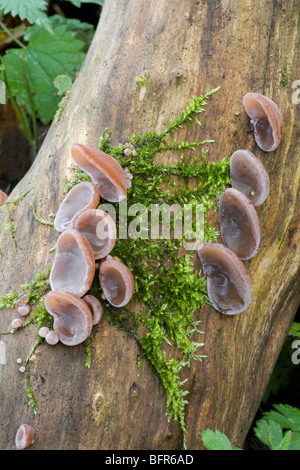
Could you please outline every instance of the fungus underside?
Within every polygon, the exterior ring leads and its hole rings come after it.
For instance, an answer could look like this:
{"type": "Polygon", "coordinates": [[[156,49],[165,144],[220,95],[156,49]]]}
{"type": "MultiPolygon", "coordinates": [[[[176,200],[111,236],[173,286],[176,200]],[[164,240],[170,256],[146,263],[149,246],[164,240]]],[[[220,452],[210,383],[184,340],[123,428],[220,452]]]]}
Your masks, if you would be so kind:
{"type": "MultiPolygon", "coordinates": [[[[154,373],[158,374],[162,389],[166,397],[168,419],[178,420],[183,434],[183,442],[185,447],[185,413],[188,392],[185,388],[186,381],[182,377],[182,370],[191,365],[192,360],[201,360],[204,356],[198,353],[204,343],[194,340],[202,338],[203,332],[199,331],[199,322],[194,317],[196,310],[209,303],[206,292],[206,280],[194,269],[193,262],[194,252],[185,252],[183,239],[173,239],[154,239],[137,238],[118,239],[111,255],[120,258],[130,269],[135,279],[134,305],[143,306],[134,312],[131,305],[119,309],[108,305],[101,297],[102,292],[96,275],[89,293],[96,296],[102,303],[106,320],[111,324],[124,330],[137,341],[139,348],[138,366],[143,356],[147,358],[154,373]]],[[[187,107],[178,118],[168,124],[167,128],[160,134],[153,132],[147,132],[143,135],[133,134],[128,141],[136,150],[137,156],[124,156],[125,144],[111,145],[111,131],[105,129],[100,139],[98,148],[115,158],[125,170],[127,167],[134,177],[132,187],[128,189],[127,206],[142,204],[151,210],[151,204],[192,204],[194,209],[198,203],[203,205],[205,217],[204,228],[204,241],[215,241],[219,240],[219,232],[206,220],[209,209],[216,210],[219,197],[226,186],[230,184],[229,169],[229,158],[216,162],[209,162],[203,145],[213,141],[208,140],[200,142],[176,142],[174,132],[185,125],[191,127],[193,120],[199,125],[198,114],[203,111],[208,97],[219,89],[218,88],[202,96],[193,98],[187,107]],[[164,165],[156,162],[157,153],[168,152],[178,152],[178,163],[164,165]]],[[[39,328],[51,322],[50,316],[44,308],[42,297],[46,291],[40,289],[40,302],[27,323],[37,323],[39,328]]],[[[65,179],[66,192],[81,181],[90,180],[89,176],[77,167],[73,167],[74,177],[70,180],[65,179]]],[[[0,308],[13,307],[15,301],[20,295],[9,293],[1,299],[0,308]]],[[[29,287],[26,288],[32,303],[39,302],[34,280],[31,284],[33,296],[29,287]]],[[[90,346],[85,342],[87,357],[86,365],[90,367],[90,346]]],[[[49,287],[46,273],[42,273],[42,282],[45,289],[49,287]]],[[[32,404],[36,406],[27,376],[29,397],[32,404]]],[[[118,204],[114,205],[118,215],[118,204]]],[[[38,344],[41,340],[38,334],[38,344]]]]}

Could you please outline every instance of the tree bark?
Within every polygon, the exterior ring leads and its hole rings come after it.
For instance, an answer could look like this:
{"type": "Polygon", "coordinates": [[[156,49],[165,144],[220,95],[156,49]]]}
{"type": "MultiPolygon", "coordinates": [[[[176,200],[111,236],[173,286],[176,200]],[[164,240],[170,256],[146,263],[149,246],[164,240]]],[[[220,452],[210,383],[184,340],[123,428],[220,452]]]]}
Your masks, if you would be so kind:
{"type": "MultiPolygon", "coordinates": [[[[263,232],[263,242],[259,253],[247,263],[254,285],[253,300],[247,311],[233,318],[220,314],[208,306],[198,311],[197,316],[205,333],[204,362],[193,363],[186,373],[189,404],[186,409],[187,449],[203,449],[201,431],[208,428],[226,433],[233,445],[241,447],[248,432],[299,303],[299,194],[300,104],[292,103],[292,82],[300,79],[299,0],[264,0],[260,2],[238,1],[180,0],[155,2],[147,0],[110,0],[105,3],[97,30],[84,64],[72,88],[70,98],[58,125],[52,124],[34,164],[10,196],[9,200],[30,191],[14,211],[17,253],[5,228],[6,221],[2,211],[0,242],[2,256],[0,295],[30,281],[37,273],[52,265],[54,254],[48,250],[56,244],[57,234],[53,228],[36,223],[29,203],[34,204],[40,217],[44,219],[56,211],[64,195],[64,176],[69,177],[71,164],[70,147],[75,141],[96,146],[105,127],[112,130],[113,143],[126,142],[130,134],[165,129],[169,118],[180,114],[192,97],[201,95],[221,85],[221,90],[213,96],[202,118],[203,125],[190,136],[182,136],[186,140],[215,139],[208,147],[208,159],[218,161],[240,148],[248,148],[261,159],[270,176],[271,190],[267,203],[258,209],[263,232]],[[283,116],[282,140],[278,149],[270,154],[264,153],[255,144],[249,120],[242,107],[242,97],[249,91],[259,92],[271,98],[278,104],[283,116]],[[146,74],[148,83],[144,96],[135,79],[146,74]],[[287,79],[287,87],[281,82],[284,75],[287,79]]],[[[161,394],[158,377],[151,372],[147,360],[143,359],[137,376],[138,346],[133,338],[107,323],[105,319],[93,336],[91,369],[85,368],[85,353],[83,347],[47,346],[37,349],[34,362],[30,364],[31,383],[38,405],[36,416],[27,401],[25,381],[15,360],[25,356],[35,342],[36,330],[32,325],[16,334],[0,337],[4,352],[0,360],[1,416],[0,449],[13,449],[16,431],[21,423],[32,424],[37,432],[33,449],[182,449],[182,435],[177,421],[167,421],[165,396],[161,394]]],[[[2,310],[0,318],[0,330],[6,332],[15,313],[10,310],[2,310]]]]}

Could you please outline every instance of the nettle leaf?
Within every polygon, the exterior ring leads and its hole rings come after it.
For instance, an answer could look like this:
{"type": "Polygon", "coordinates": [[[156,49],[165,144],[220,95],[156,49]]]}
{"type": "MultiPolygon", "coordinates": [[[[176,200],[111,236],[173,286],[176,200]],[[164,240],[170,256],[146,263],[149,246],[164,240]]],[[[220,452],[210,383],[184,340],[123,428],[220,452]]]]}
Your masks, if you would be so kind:
{"type": "Polygon", "coordinates": [[[76,33],[67,29],[66,25],[59,26],[55,27],[50,31],[36,25],[30,28],[27,34],[28,43],[25,48],[13,49],[8,50],[5,56],[2,58],[10,90],[20,106],[25,105],[29,114],[32,114],[30,99],[26,85],[27,80],[34,106],[34,110],[38,115],[42,123],[47,124],[52,120],[54,116],[61,98],[57,96],[57,90],[54,85],[55,78],[60,75],[67,75],[74,78],[75,73],[79,70],[85,57],[85,53],[81,51],[86,46],[84,42],[76,38],[76,33]],[[26,79],[24,76],[24,68],[25,69],[26,79]]]}
{"type": "Polygon", "coordinates": [[[48,23],[48,18],[45,12],[47,8],[47,0],[0,0],[0,10],[2,10],[4,14],[10,13],[14,17],[19,16],[21,20],[27,19],[31,24],[36,23],[44,24],[48,23]]]}
{"type": "Polygon", "coordinates": [[[214,431],[208,429],[201,432],[202,437],[203,443],[208,450],[241,450],[232,446],[229,440],[226,435],[217,430],[218,431],[214,431]]]}

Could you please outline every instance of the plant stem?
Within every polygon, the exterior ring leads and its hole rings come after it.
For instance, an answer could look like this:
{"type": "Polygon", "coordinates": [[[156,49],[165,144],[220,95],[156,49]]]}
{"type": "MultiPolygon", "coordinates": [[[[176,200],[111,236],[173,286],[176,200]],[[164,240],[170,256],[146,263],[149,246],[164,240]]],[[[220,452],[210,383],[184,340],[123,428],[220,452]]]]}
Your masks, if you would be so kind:
{"type": "Polygon", "coordinates": [[[0,26],[12,40],[18,44],[21,48],[26,49],[26,46],[13,35],[10,30],[6,27],[4,23],[0,20],[0,26]]]}
{"type": "Polygon", "coordinates": [[[21,106],[18,105],[11,92],[8,82],[6,72],[4,66],[3,69],[4,80],[8,96],[8,97],[15,112],[18,120],[25,135],[29,142],[31,143],[33,139],[32,133],[26,114],[24,110],[21,106]]]}
{"type": "Polygon", "coordinates": [[[35,155],[37,154],[38,146],[37,124],[35,113],[34,105],[31,92],[27,74],[24,60],[22,55],[19,56],[20,60],[26,88],[30,105],[31,111],[31,115],[33,127],[33,139],[31,142],[33,150],[35,155]]]}

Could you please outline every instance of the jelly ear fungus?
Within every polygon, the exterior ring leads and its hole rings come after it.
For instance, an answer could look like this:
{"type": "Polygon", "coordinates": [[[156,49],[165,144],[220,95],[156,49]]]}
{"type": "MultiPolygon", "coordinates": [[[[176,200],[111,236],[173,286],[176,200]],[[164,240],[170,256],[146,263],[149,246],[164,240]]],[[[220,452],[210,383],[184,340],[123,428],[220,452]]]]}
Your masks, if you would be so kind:
{"type": "Polygon", "coordinates": [[[110,202],[119,202],[125,198],[127,194],[126,178],[123,170],[120,164],[114,158],[100,150],[92,147],[81,144],[73,144],[71,150],[72,157],[79,167],[89,175],[100,191],[101,197],[110,202]]]}
{"type": "Polygon", "coordinates": [[[34,442],[34,436],[35,432],[33,427],[32,427],[27,424],[21,424],[17,431],[15,439],[15,443],[17,450],[23,450],[29,446],[34,442]]]}
{"type": "Polygon", "coordinates": [[[7,195],[4,191],[0,190],[0,205],[4,203],[6,200],[8,196],[7,195]]]}
{"type": "Polygon", "coordinates": [[[47,310],[54,318],[53,326],[54,330],[58,333],[60,342],[68,346],[73,346],[82,343],[91,334],[93,323],[93,317],[89,307],[79,296],[63,291],[59,291],[51,290],[45,297],[45,306],[47,310]]]}
{"type": "Polygon", "coordinates": [[[268,174],[260,160],[252,153],[245,149],[234,151],[230,159],[230,172],[231,186],[246,195],[251,201],[255,207],[262,205],[268,197],[270,189],[270,183],[268,174]]]}
{"type": "Polygon", "coordinates": [[[103,308],[99,300],[95,296],[91,295],[85,295],[82,300],[86,303],[90,310],[92,314],[93,320],[93,325],[94,325],[98,324],[101,320],[103,316],[103,308]]]}
{"type": "Polygon", "coordinates": [[[282,118],[281,113],[276,103],[269,98],[259,93],[250,92],[245,95],[243,99],[243,106],[253,125],[255,141],[260,148],[265,151],[268,152],[275,150],[279,145],[281,137],[281,132],[282,118]]]}
{"type": "Polygon", "coordinates": [[[91,246],[85,236],[78,231],[73,229],[68,229],[61,233],[57,241],[56,253],[49,277],[51,289],[69,292],[80,297],[87,293],[91,286],[95,272],[95,263],[94,254],[91,246]]]}
{"type": "Polygon", "coordinates": [[[54,227],[57,231],[62,232],[67,229],[74,228],[74,223],[79,215],[89,209],[97,208],[100,200],[100,194],[98,188],[92,182],[84,181],[73,187],[67,194],[60,205],[54,220],[54,227]]]}
{"type": "Polygon", "coordinates": [[[99,209],[91,209],[85,211],[81,214],[80,214],[75,223],[75,229],[82,233],[88,240],[92,247],[94,254],[96,260],[104,258],[111,252],[115,245],[117,236],[117,232],[115,224],[113,220],[109,214],[99,209]]]}
{"type": "Polygon", "coordinates": [[[261,242],[261,225],[255,208],[249,198],[239,191],[233,188],[227,188],[221,195],[219,202],[219,219],[221,235],[222,240],[225,245],[237,254],[240,259],[245,260],[252,258],[258,252],[261,242]]]}
{"type": "Polygon", "coordinates": [[[112,305],[119,308],[128,304],[132,297],[134,289],[134,280],[131,272],[127,266],[121,262],[116,260],[111,257],[109,257],[101,262],[99,270],[99,281],[105,297],[108,302],[112,305]]]}
{"type": "Polygon", "coordinates": [[[252,296],[252,282],[248,271],[243,263],[235,253],[227,247],[222,244],[216,243],[203,243],[198,250],[198,255],[202,264],[202,268],[207,280],[207,290],[208,296],[214,308],[221,313],[229,315],[234,315],[242,312],[250,305],[252,296]]]}

